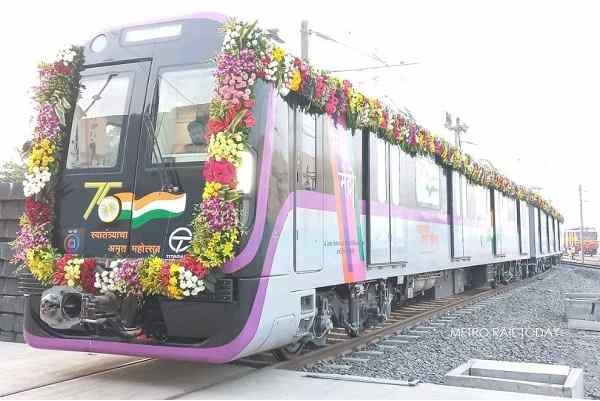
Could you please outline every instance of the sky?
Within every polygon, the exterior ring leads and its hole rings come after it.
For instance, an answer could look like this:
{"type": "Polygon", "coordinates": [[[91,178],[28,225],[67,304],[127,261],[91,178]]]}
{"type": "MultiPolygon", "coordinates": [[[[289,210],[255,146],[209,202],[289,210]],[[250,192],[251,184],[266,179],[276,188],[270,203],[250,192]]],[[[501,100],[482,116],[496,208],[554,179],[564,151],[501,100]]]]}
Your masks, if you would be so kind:
{"type": "Polygon", "coordinates": [[[352,2],[348,1],[189,1],[171,0],[167,2],[109,0],[72,2],[63,0],[48,2],[21,0],[5,10],[0,18],[0,48],[3,54],[0,70],[0,109],[1,133],[0,160],[18,159],[15,149],[30,136],[32,111],[30,87],[36,83],[36,66],[40,60],[51,60],[58,50],[73,43],[80,44],[111,27],[139,24],[149,20],[189,14],[200,11],[214,11],[249,20],[257,20],[263,28],[278,28],[288,51],[300,54],[300,20],[307,19],[310,28],[348,45],[335,44],[311,35],[309,43],[309,59],[318,66],[332,71],[381,65],[367,54],[375,53],[389,64],[402,62],[419,64],[402,67],[338,74],[351,80],[367,94],[378,96],[395,107],[409,110],[419,123],[436,134],[453,141],[453,134],[444,128],[445,111],[467,123],[469,129],[462,139],[475,144],[465,144],[463,148],[477,158],[491,160],[494,166],[518,183],[535,187],[564,214],[567,227],[579,226],[578,184],[584,185],[584,224],[600,227],[600,184],[597,179],[600,166],[600,51],[600,8],[592,1],[567,0],[559,1],[492,0],[488,1],[446,1],[420,0],[352,2]]]}

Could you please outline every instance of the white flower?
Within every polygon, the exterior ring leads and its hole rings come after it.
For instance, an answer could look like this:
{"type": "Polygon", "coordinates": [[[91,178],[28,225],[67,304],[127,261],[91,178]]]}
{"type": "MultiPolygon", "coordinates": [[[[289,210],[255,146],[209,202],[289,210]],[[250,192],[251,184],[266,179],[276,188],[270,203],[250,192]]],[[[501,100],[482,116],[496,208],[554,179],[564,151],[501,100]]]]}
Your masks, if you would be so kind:
{"type": "Polygon", "coordinates": [[[75,55],[75,53],[73,50],[69,49],[69,50],[64,51],[59,54],[59,58],[62,59],[63,62],[68,63],[72,63],[74,59],[75,55]]]}
{"type": "Polygon", "coordinates": [[[40,192],[51,179],[51,175],[48,168],[33,167],[29,173],[25,175],[25,179],[23,183],[24,189],[24,194],[28,197],[36,194],[40,192]]]}

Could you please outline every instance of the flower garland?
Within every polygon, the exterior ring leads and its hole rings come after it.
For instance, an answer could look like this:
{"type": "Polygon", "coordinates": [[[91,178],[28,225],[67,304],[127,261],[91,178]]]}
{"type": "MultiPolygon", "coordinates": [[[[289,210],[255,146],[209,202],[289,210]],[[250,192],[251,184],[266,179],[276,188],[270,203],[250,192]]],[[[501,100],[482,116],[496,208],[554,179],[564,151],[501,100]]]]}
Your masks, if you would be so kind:
{"type": "MultiPolygon", "coordinates": [[[[232,19],[224,24],[225,36],[221,54],[217,61],[216,86],[215,95],[211,104],[211,111],[207,136],[216,143],[208,152],[214,160],[228,160],[234,169],[239,166],[239,152],[247,147],[246,139],[248,130],[254,123],[251,113],[253,103],[252,86],[257,77],[274,84],[285,100],[313,114],[326,114],[336,123],[352,130],[366,130],[376,134],[390,143],[399,145],[406,153],[431,157],[440,165],[454,169],[465,175],[473,183],[498,190],[506,195],[532,204],[562,222],[563,218],[552,206],[539,195],[505,177],[493,169],[475,162],[472,157],[404,116],[391,110],[377,99],[368,97],[355,89],[349,81],[340,79],[309,65],[299,58],[286,54],[284,50],[271,42],[256,25],[232,19]],[[240,124],[241,120],[250,118],[250,124],[240,124]]],[[[235,197],[230,198],[230,192],[236,189],[233,172],[229,170],[230,181],[224,182],[211,173],[213,166],[206,165],[205,176],[211,183],[205,189],[203,202],[199,209],[214,209],[206,199],[217,196],[225,202],[235,202],[235,197]]],[[[222,247],[209,250],[219,256],[213,259],[201,254],[196,255],[208,266],[217,266],[231,259],[233,255],[222,247]]],[[[198,226],[198,230],[205,230],[204,236],[223,234],[224,230],[213,227],[206,223],[198,226]]]]}
{"type": "Polygon", "coordinates": [[[82,288],[85,292],[113,292],[123,296],[164,296],[175,300],[197,295],[205,290],[205,275],[233,259],[241,235],[239,199],[236,175],[242,159],[242,153],[248,149],[248,136],[255,122],[252,112],[255,102],[253,87],[259,78],[274,85],[287,102],[314,114],[326,114],[336,123],[352,130],[367,130],[400,147],[408,154],[429,156],[439,164],[459,171],[474,183],[496,189],[509,196],[526,201],[563,222],[562,216],[539,195],[511,181],[494,170],[474,162],[472,158],[402,115],[393,112],[377,99],[368,97],[353,88],[352,84],[311,66],[272,43],[257,26],[232,19],[223,24],[225,35],[215,74],[215,91],[210,105],[206,136],[209,157],[203,168],[203,175],[206,181],[201,202],[191,223],[193,234],[188,254],[179,260],[164,260],[155,256],[144,259],[113,260],[108,270],[98,269],[95,259],[61,254],[51,245],[54,226],[54,190],[65,154],[65,141],[70,130],[73,106],[77,98],[80,68],[83,63],[82,48],[73,47],[61,53],[57,62],[40,65],[40,85],[35,88],[37,118],[29,156],[26,163],[27,171],[24,183],[25,205],[18,235],[12,244],[14,251],[13,262],[27,267],[35,278],[45,285],[63,285],[82,288]]]}
{"type": "Polygon", "coordinates": [[[20,230],[13,244],[14,253],[11,262],[27,266],[34,277],[44,284],[73,285],[89,285],[86,267],[81,283],[81,274],[76,273],[85,261],[78,259],[74,261],[61,258],[51,244],[54,226],[54,189],[62,160],[64,144],[71,121],[73,105],[77,96],[79,77],[79,68],[83,62],[82,48],[72,47],[60,53],[57,61],[50,64],[41,64],[39,68],[40,85],[34,88],[34,98],[37,103],[37,117],[29,154],[26,163],[26,173],[23,185],[25,197],[24,213],[20,219],[20,230]]]}

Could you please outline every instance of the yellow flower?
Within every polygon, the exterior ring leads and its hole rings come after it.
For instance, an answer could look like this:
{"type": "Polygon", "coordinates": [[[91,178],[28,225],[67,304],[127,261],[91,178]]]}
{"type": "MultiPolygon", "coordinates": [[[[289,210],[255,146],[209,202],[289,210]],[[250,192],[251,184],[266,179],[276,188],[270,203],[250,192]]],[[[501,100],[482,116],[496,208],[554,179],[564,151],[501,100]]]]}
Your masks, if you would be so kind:
{"type": "Polygon", "coordinates": [[[211,137],[208,147],[208,153],[218,161],[225,159],[231,162],[234,166],[239,167],[241,160],[241,151],[244,150],[244,145],[240,144],[236,141],[241,139],[238,133],[230,133],[221,132],[211,137]]]}
{"type": "Polygon", "coordinates": [[[172,263],[169,268],[169,281],[167,289],[167,296],[174,299],[182,299],[183,297],[182,291],[179,287],[178,278],[180,265],[176,263],[172,263]]]}
{"type": "Polygon", "coordinates": [[[160,272],[162,268],[163,262],[159,257],[153,256],[148,259],[140,268],[140,280],[142,287],[143,291],[151,295],[159,295],[163,293],[160,283],[160,272]]]}
{"type": "Polygon", "coordinates": [[[47,285],[51,283],[54,270],[54,265],[55,257],[52,249],[30,248],[26,253],[26,259],[27,267],[35,278],[43,284],[47,285]]]}
{"type": "Polygon", "coordinates": [[[56,149],[54,144],[46,138],[40,140],[34,144],[29,157],[27,161],[27,166],[30,172],[31,172],[34,167],[50,168],[55,161],[54,154],[56,149]]]}
{"type": "Polygon", "coordinates": [[[280,47],[275,47],[272,52],[272,59],[278,62],[279,63],[283,61],[285,56],[285,54],[284,50],[280,47]]]}
{"type": "Polygon", "coordinates": [[[300,89],[300,86],[302,82],[302,77],[299,70],[295,69],[292,73],[292,75],[291,80],[289,85],[289,89],[296,92],[300,89]]]}
{"type": "Polygon", "coordinates": [[[350,95],[350,108],[353,113],[359,113],[364,107],[364,96],[359,92],[357,92],[353,90],[351,90],[350,95]]]}
{"type": "Polygon", "coordinates": [[[431,154],[435,154],[436,147],[435,146],[435,140],[433,135],[431,135],[428,137],[429,141],[429,150],[431,154]]]}
{"type": "Polygon", "coordinates": [[[203,194],[203,199],[205,200],[214,197],[218,195],[220,190],[223,188],[223,184],[216,182],[206,182],[203,194]]]}

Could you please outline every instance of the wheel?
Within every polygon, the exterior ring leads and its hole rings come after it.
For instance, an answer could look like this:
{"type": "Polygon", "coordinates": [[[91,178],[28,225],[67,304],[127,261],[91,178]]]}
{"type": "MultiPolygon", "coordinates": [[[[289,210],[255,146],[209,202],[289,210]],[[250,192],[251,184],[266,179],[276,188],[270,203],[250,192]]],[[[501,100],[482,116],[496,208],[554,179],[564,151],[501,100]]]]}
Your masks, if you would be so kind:
{"type": "Polygon", "coordinates": [[[292,343],[274,350],[272,352],[275,358],[279,361],[285,361],[293,359],[299,355],[304,347],[304,343],[297,341],[299,342],[292,343]]]}

